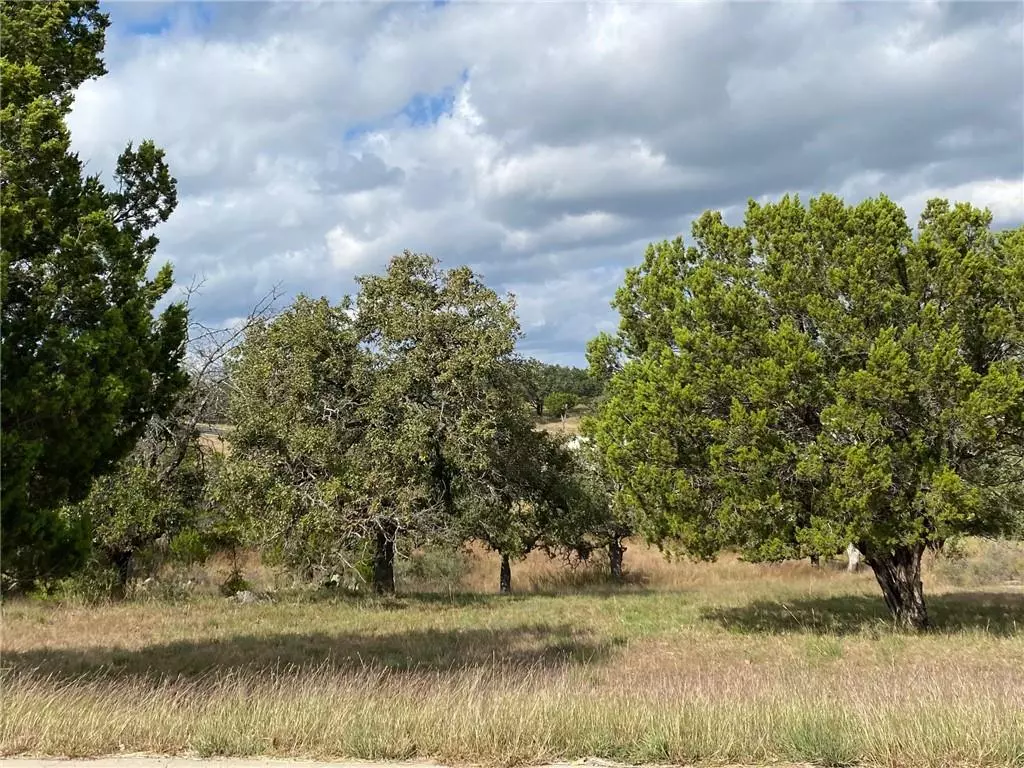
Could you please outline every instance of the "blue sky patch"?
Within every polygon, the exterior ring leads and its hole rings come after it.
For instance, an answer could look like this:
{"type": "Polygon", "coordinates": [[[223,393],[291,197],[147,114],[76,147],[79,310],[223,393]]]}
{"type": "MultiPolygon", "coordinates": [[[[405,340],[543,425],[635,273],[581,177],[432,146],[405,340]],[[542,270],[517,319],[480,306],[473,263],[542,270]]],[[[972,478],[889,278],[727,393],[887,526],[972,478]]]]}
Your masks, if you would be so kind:
{"type": "Polygon", "coordinates": [[[464,70],[458,82],[434,93],[417,93],[397,112],[382,118],[350,124],[343,133],[343,141],[348,142],[356,140],[365,135],[374,131],[387,129],[395,120],[403,118],[413,126],[427,126],[435,124],[444,116],[452,114],[457,89],[469,79],[469,70],[464,70]]]}
{"type": "Polygon", "coordinates": [[[417,93],[401,111],[401,114],[408,118],[413,126],[436,124],[442,115],[450,115],[454,105],[455,91],[454,87],[448,87],[439,93],[431,94],[417,93]]]}
{"type": "Polygon", "coordinates": [[[462,85],[469,80],[469,69],[464,69],[457,83],[446,87],[440,91],[432,94],[420,93],[415,94],[400,113],[408,119],[413,126],[428,125],[435,124],[443,115],[451,115],[457,90],[462,85]]]}
{"type": "Polygon", "coordinates": [[[171,19],[169,14],[165,14],[154,18],[129,22],[124,25],[125,31],[129,34],[135,36],[158,36],[169,30],[171,26],[171,19]]]}
{"type": "Polygon", "coordinates": [[[103,3],[103,10],[109,13],[117,30],[131,36],[159,36],[170,30],[176,19],[183,15],[190,15],[195,25],[201,29],[210,25],[215,18],[217,2],[119,2],[103,3]]]}

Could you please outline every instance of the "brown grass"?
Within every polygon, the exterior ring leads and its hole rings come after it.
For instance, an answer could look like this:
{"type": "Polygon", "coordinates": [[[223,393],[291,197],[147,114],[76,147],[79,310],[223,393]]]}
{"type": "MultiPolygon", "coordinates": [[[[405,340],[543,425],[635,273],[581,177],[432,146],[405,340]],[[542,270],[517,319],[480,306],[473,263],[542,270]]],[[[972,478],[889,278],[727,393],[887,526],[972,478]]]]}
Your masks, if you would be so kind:
{"type": "MultiPolygon", "coordinates": [[[[579,435],[581,431],[582,412],[567,417],[564,422],[560,419],[544,418],[537,421],[535,427],[540,430],[553,434],[579,435]]],[[[202,431],[198,439],[201,448],[218,452],[229,452],[230,446],[226,433],[230,431],[232,425],[220,424],[215,426],[216,431],[202,431]]]]}
{"type": "MultiPolygon", "coordinates": [[[[98,607],[18,601],[3,606],[2,754],[94,755],[121,751],[385,759],[421,757],[453,762],[520,763],[594,756],[631,762],[766,763],[780,761],[891,766],[1024,765],[1024,591],[1001,585],[956,587],[930,562],[925,587],[937,629],[920,637],[894,631],[870,575],[799,563],[757,567],[728,557],[715,564],[667,563],[658,553],[634,543],[626,554],[631,583],[616,589],[604,582],[598,565],[571,570],[537,555],[513,566],[515,597],[494,596],[498,561],[476,551],[459,590],[378,600],[337,595],[281,594],[274,603],[242,605],[210,596],[174,603],[152,600],[98,607]]],[[[266,570],[254,560],[247,564],[254,577],[267,578],[266,570]]]]}
{"type": "Polygon", "coordinates": [[[535,427],[543,431],[554,434],[562,434],[575,435],[580,434],[581,428],[582,414],[568,416],[564,422],[559,418],[552,419],[548,418],[543,419],[536,422],[535,427]]]}

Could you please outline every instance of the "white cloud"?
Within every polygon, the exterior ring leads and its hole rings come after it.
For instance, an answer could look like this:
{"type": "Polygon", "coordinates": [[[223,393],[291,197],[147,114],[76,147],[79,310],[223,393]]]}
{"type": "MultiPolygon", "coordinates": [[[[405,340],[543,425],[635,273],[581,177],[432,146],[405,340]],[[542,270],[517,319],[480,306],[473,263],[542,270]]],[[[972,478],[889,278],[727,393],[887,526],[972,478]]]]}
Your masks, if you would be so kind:
{"type": "Polygon", "coordinates": [[[340,270],[353,271],[367,266],[367,257],[373,243],[368,244],[348,234],[340,225],[330,230],[326,236],[326,246],[334,267],[340,270]]]}
{"type": "Polygon", "coordinates": [[[269,287],[335,296],[351,290],[354,275],[378,268],[403,248],[431,252],[447,264],[470,263],[499,289],[516,291],[530,354],[581,362],[584,341],[613,320],[607,305],[626,266],[641,259],[645,243],[684,232],[693,216],[710,207],[738,214],[747,198],[835,191],[853,199],[885,191],[915,216],[927,198],[941,195],[989,206],[1000,223],[1024,221],[1024,91],[1022,10],[1019,4],[937,3],[763,4],[454,3],[448,4],[299,3],[187,5],[112,4],[106,77],[82,86],[71,121],[75,145],[93,168],[108,168],[127,140],[151,137],[164,148],[180,184],[180,207],[161,231],[161,256],[173,260],[180,281],[207,276],[199,309],[211,319],[239,316],[269,287]]]}
{"type": "Polygon", "coordinates": [[[1008,226],[1024,223],[1024,177],[1006,180],[985,180],[969,182],[951,187],[923,190],[904,197],[900,201],[906,211],[919,214],[928,200],[934,198],[942,198],[958,201],[968,201],[977,207],[990,209],[997,226],[1001,224],[1008,226]]]}

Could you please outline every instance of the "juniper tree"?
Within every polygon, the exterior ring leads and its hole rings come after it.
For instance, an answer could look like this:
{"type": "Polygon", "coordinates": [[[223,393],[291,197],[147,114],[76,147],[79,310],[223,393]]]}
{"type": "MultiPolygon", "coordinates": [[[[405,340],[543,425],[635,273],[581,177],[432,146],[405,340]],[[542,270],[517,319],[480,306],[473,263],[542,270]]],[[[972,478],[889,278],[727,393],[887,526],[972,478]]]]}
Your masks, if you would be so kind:
{"type": "Polygon", "coordinates": [[[186,334],[186,311],[179,303],[154,316],[155,307],[173,284],[169,265],[146,277],[157,244],[152,229],[167,218],[176,206],[176,188],[161,151],[148,141],[127,148],[116,163],[113,188],[107,188],[96,175],[86,175],[72,144],[66,121],[77,86],[106,72],[101,58],[108,20],[94,1],[2,4],[0,8],[0,243],[3,267],[0,301],[2,305],[2,555],[5,587],[24,587],[40,576],[55,576],[81,561],[88,541],[71,531],[57,509],[87,495],[94,478],[108,472],[131,450],[154,414],[167,412],[185,382],[180,366],[186,334]]]}
{"type": "Polygon", "coordinates": [[[674,542],[694,555],[709,557],[724,547],[737,547],[750,559],[771,560],[842,550],[852,540],[864,555],[898,624],[917,629],[928,625],[919,567],[924,550],[962,534],[998,534],[1008,529],[1019,506],[1021,464],[1024,451],[1024,231],[991,232],[991,214],[968,205],[929,201],[913,234],[901,209],[884,196],[851,206],[825,194],[804,205],[795,197],[764,205],[750,203],[741,226],[728,226],[719,213],[707,212],[694,224],[692,246],[677,240],[650,246],[642,266],[630,271],[614,302],[622,318],[617,338],[594,345],[594,359],[619,361],[594,432],[623,500],[642,511],[641,525],[649,538],[674,542]]]}

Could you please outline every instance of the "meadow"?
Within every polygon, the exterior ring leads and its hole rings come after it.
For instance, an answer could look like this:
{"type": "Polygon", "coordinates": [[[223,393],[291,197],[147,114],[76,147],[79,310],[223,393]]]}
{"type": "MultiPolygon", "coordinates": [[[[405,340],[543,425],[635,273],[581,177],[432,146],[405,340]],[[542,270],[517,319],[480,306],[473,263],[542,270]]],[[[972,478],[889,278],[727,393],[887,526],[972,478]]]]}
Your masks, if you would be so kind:
{"type": "MultiPolygon", "coordinates": [[[[536,555],[514,567],[517,595],[493,595],[498,562],[480,551],[465,557],[460,577],[443,585],[429,569],[406,566],[405,593],[388,600],[326,592],[280,590],[251,605],[206,593],[179,599],[141,594],[124,604],[12,600],[3,605],[3,708],[0,753],[90,756],[122,752],[381,759],[427,758],[453,763],[518,764],[592,756],[633,763],[756,764],[787,761],[829,765],[928,766],[1008,766],[1024,764],[1024,592],[1017,582],[1024,564],[1024,548],[995,542],[948,562],[930,561],[926,584],[936,628],[918,637],[893,630],[870,573],[847,574],[838,560],[816,570],[805,562],[753,566],[727,557],[713,564],[665,561],[658,552],[633,543],[627,554],[631,583],[617,588],[605,583],[598,565],[573,569],[536,555]]],[[[252,560],[246,576],[268,586],[273,573],[252,560]]]]}

